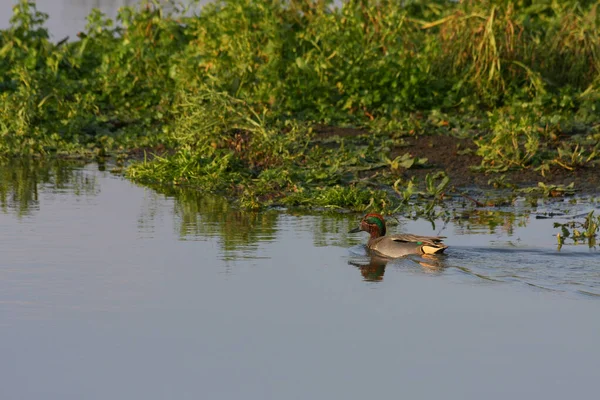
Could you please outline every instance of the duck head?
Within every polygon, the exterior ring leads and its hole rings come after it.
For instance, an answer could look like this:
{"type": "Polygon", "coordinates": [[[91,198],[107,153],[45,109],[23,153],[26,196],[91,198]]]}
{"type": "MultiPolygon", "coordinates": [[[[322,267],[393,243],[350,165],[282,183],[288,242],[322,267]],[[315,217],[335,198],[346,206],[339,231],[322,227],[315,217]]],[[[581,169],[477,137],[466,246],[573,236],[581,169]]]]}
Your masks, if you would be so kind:
{"type": "Polygon", "coordinates": [[[371,238],[376,238],[386,235],[386,228],[385,221],[382,215],[375,213],[371,213],[364,216],[360,223],[359,227],[356,228],[350,231],[350,233],[354,233],[362,231],[365,231],[369,233],[371,238]]]}

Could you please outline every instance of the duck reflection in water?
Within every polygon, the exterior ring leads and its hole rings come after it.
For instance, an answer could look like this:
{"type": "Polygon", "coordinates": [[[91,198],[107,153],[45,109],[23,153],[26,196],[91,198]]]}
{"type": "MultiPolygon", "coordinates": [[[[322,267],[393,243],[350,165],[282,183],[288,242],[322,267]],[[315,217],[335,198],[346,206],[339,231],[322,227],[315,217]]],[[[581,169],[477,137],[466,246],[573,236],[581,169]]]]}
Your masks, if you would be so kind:
{"type": "Polygon", "coordinates": [[[362,260],[354,260],[349,261],[349,264],[358,267],[365,281],[375,282],[382,281],[385,270],[387,264],[390,260],[386,258],[381,257],[374,255],[368,259],[362,260]]]}
{"type": "Polygon", "coordinates": [[[366,257],[359,259],[351,259],[348,263],[359,269],[364,281],[375,282],[382,282],[388,263],[401,267],[407,263],[412,264],[417,264],[421,267],[423,272],[430,274],[436,274],[441,272],[445,268],[439,257],[434,257],[430,255],[412,256],[408,256],[402,259],[393,259],[384,257],[374,254],[367,254],[366,257]]]}

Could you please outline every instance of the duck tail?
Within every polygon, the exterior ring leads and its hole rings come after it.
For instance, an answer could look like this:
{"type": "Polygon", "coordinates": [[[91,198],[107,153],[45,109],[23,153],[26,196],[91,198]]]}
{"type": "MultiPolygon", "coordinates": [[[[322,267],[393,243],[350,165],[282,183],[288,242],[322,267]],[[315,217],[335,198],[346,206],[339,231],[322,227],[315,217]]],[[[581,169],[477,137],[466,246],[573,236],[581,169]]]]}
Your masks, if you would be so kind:
{"type": "Polygon", "coordinates": [[[424,245],[422,246],[422,250],[424,254],[441,254],[449,247],[442,244],[438,244],[440,245],[424,245]]]}

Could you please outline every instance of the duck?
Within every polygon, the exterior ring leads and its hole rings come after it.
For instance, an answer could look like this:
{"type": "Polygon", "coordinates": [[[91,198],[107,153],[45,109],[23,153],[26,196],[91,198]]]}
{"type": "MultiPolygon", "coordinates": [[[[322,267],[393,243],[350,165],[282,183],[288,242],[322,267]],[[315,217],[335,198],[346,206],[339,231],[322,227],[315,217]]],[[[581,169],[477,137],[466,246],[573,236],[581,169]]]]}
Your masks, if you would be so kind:
{"type": "Polygon", "coordinates": [[[449,247],[442,242],[445,237],[441,236],[423,236],[411,234],[399,234],[386,236],[386,224],[384,218],[381,214],[373,213],[369,213],[363,217],[358,227],[350,231],[350,233],[356,233],[362,231],[368,232],[370,237],[366,247],[372,253],[389,258],[397,258],[413,254],[425,254],[429,255],[442,253],[449,247]]]}

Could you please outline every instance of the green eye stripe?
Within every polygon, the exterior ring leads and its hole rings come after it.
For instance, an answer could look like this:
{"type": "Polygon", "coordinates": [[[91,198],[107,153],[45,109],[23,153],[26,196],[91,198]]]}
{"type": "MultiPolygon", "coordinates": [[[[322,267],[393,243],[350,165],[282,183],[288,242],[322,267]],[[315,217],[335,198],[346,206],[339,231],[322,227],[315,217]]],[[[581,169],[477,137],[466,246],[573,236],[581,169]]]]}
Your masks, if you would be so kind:
{"type": "Polygon", "coordinates": [[[377,225],[380,231],[380,232],[384,232],[385,228],[385,224],[384,223],[380,218],[374,217],[369,217],[367,220],[368,223],[377,225]]]}

